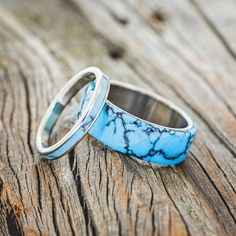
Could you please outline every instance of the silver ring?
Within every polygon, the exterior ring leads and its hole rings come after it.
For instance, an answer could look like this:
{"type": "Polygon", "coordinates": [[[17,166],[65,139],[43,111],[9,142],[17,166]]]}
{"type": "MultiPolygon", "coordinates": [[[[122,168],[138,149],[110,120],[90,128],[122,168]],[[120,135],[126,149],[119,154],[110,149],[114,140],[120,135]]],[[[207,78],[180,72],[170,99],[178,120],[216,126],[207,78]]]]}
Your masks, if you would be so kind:
{"type": "Polygon", "coordinates": [[[94,67],[90,67],[83,70],[73,77],[61,90],[52,102],[46,112],[39,126],[36,137],[36,147],[39,152],[46,155],[48,159],[55,159],[63,155],[76,145],[85,135],[89,130],[97,118],[100,113],[105,102],[109,92],[110,84],[109,80],[98,68],[94,67]],[[80,117],[76,122],[70,131],[60,140],[52,146],[48,146],[48,143],[51,132],[57,120],[65,107],[71,99],[82,87],[86,84],[94,79],[95,84],[95,88],[94,93],[91,97],[86,107],[80,117]]]}

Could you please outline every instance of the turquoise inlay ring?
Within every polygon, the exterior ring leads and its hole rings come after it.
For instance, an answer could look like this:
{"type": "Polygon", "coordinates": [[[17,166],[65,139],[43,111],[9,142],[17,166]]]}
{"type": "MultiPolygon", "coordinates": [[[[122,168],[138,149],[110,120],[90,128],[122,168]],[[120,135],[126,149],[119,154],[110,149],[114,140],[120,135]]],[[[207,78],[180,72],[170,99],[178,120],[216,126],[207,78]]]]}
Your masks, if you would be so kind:
{"type": "Polygon", "coordinates": [[[92,126],[94,122],[97,118],[103,107],[107,98],[109,92],[110,84],[109,80],[99,69],[94,67],[91,67],[83,70],[72,78],[62,89],[50,105],[43,118],[38,129],[36,137],[36,147],[39,152],[47,156],[46,159],[52,160],[58,158],[67,152],[77,144],[84,136],[92,126]],[[83,112],[70,131],[60,140],[56,143],[51,146],[48,146],[49,137],[55,124],[63,110],[73,96],[90,81],[93,81],[93,93],[87,103],[87,107],[83,111],[83,112]]]}
{"type": "MultiPolygon", "coordinates": [[[[170,165],[177,164],[183,161],[187,155],[196,134],[196,125],[188,115],[181,109],[164,98],[156,94],[148,92],[143,89],[132,86],[122,82],[112,81],[108,98],[101,112],[89,132],[90,135],[109,147],[122,153],[153,163],[170,165]]],[[[94,84],[92,81],[86,90],[83,99],[83,105],[80,104],[79,113],[84,110],[86,103],[92,97],[94,90],[94,84]]]]}

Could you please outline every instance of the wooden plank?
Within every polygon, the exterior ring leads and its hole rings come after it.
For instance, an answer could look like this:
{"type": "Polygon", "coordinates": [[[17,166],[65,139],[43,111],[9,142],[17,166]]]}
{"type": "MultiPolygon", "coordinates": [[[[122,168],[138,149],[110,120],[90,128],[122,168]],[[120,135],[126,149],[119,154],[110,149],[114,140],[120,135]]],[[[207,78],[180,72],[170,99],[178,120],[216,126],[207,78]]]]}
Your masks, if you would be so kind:
{"type": "Polygon", "coordinates": [[[206,22],[211,29],[216,35],[234,59],[236,59],[236,55],[235,30],[235,11],[236,5],[235,1],[231,0],[223,1],[211,1],[207,2],[200,0],[196,0],[198,1],[192,1],[193,6],[194,5],[206,22]]]}
{"type": "MultiPolygon", "coordinates": [[[[34,2],[27,0],[19,2],[14,0],[8,1],[1,2],[0,15],[0,72],[1,76],[0,99],[0,186],[0,232],[4,235],[105,235],[109,234],[134,235],[234,235],[236,211],[236,167],[235,156],[236,150],[235,61],[232,55],[209,25],[197,7],[202,5],[206,16],[215,19],[204,6],[204,2],[176,1],[83,1],[79,0],[61,1],[55,0],[34,2]],[[54,162],[48,163],[40,161],[34,146],[35,133],[39,122],[53,96],[69,77],[82,68],[92,64],[101,67],[111,78],[129,81],[149,88],[173,100],[191,114],[198,123],[199,133],[189,157],[183,164],[176,167],[159,167],[142,163],[107,149],[90,137],[86,137],[69,155],[54,162]]],[[[233,42],[228,33],[224,33],[227,43],[233,42]]],[[[216,21],[212,20],[218,29],[224,30],[216,21]]],[[[67,127],[57,128],[61,132],[66,132],[67,127]]],[[[236,24],[234,17],[227,16],[236,24]]]]}

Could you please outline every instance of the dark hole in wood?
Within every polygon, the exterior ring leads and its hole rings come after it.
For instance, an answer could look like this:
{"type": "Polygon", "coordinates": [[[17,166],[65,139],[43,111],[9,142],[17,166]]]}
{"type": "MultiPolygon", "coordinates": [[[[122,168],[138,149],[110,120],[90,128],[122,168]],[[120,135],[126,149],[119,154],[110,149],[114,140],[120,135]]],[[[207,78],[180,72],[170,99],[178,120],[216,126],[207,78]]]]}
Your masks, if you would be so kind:
{"type": "Polygon", "coordinates": [[[117,60],[123,58],[125,51],[123,47],[115,45],[110,46],[108,48],[109,52],[109,56],[115,60],[117,60]]]}
{"type": "Polygon", "coordinates": [[[112,12],[111,13],[112,17],[119,23],[122,25],[124,25],[124,26],[128,24],[129,22],[130,21],[126,18],[118,15],[112,12]]]}
{"type": "Polygon", "coordinates": [[[155,10],[157,11],[154,11],[152,16],[154,20],[155,19],[157,21],[162,23],[166,21],[166,17],[164,13],[159,10],[155,10]]]}
{"type": "Polygon", "coordinates": [[[128,19],[124,18],[117,18],[117,20],[120,24],[125,25],[127,25],[129,23],[128,19]]]}
{"type": "Polygon", "coordinates": [[[6,219],[9,233],[11,234],[9,235],[19,235],[19,236],[23,235],[20,229],[19,225],[17,221],[17,219],[14,213],[12,212],[14,211],[10,211],[6,216],[6,219]]]}

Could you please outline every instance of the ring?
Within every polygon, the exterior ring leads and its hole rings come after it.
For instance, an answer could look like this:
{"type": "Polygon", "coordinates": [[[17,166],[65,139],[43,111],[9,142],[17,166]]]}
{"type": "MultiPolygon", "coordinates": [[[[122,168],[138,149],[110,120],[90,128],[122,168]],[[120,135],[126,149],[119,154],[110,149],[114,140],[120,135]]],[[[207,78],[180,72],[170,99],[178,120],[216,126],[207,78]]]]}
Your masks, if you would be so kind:
{"type": "Polygon", "coordinates": [[[71,149],[82,139],[92,126],[102,109],[104,105],[108,95],[110,86],[110,81],[98,68],[94,67],[90,67],[83,70],[72,78],[62,89],[50,105],[43,118],[39,126],[36,137],[36,147],[39,152],[43,154],[47,155],[46,159],[52,160],[58,158],[66,153],[71,149]],[[86,99],[86,106],[83,111],[79,119],[75,123],[69,132],[60,140],[52,146],[48,146],[49,138],[53,128],[60,115],[65,107],[69,102],[76,94],[83,87],[91,81],[93,81],[93,93],[87,101],[86,99]]]}
{"type": "MultiPolygon", "coordinates": [[[[188,115],[181,109],[166,99],[158,95],[130,85],[126,83],[117,81],[111,81],[110,90],[108,97],[101,112],[89,132],[93,137],[107,146],[117,151],[137,158],[145,161],[159,164],[172,165],[177,164],[183,161],[187,155],[196,134],[196,125],[188,115]]],[[[88,86],[82,100],[86,100],[92,96],[95,84],[92,81],[88,86]]],[[[78,114],[85,109],[80,105],[78,114]]]]}

